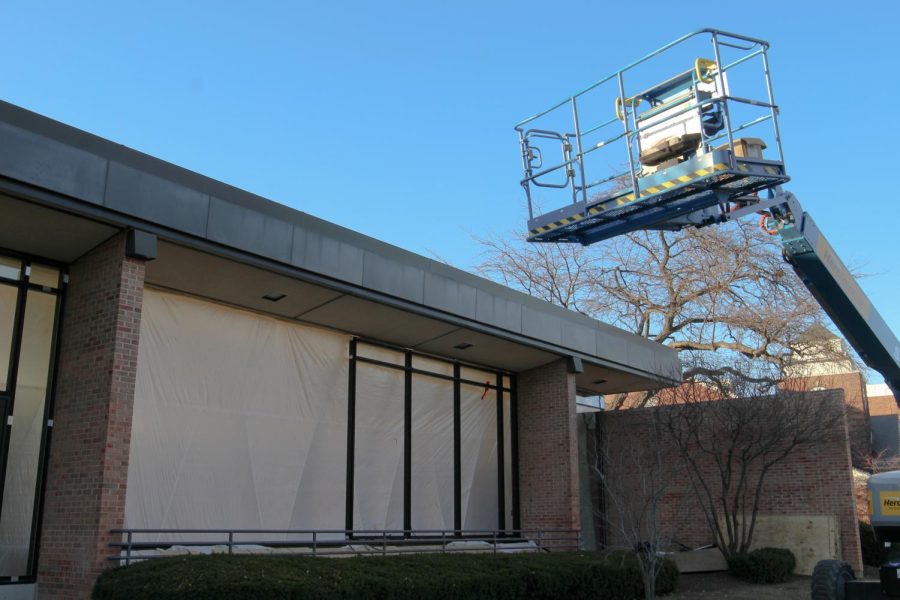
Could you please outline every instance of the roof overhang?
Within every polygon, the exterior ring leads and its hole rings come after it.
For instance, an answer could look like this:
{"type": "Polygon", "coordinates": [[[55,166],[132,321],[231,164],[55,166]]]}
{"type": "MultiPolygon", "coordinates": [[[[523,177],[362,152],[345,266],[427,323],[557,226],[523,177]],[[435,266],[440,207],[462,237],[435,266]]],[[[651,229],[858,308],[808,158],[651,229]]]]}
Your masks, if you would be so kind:
{"type": "Polygon", "coordinates": [[[68,263],[124,228],[148,231],[160,238],[159,257],[147,265],[147,283],[239,306],[461,360],[521,371],[569,356],[581,359],[584,369],[576,378],[579,389],[598,394],[660,387],[680,380],[680,364],[673,350],[446,265],[406,251],[2,102],[0,102],[0,211],[0,246],[68,263]],[[261,298],[270,292],[286,296],[276,303],[261,298]]]}

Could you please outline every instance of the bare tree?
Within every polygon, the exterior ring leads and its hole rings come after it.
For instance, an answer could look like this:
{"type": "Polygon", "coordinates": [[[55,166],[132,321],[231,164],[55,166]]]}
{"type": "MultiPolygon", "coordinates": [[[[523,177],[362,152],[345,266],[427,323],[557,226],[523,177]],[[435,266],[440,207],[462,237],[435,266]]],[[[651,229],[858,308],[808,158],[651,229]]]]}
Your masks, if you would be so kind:
{"type": "Polygon", "coordinates": [[[748,551],[751,545],[767,478],[777,465],[795,453],[833,439],[840,434],[840,424],[844,417],[843,407],[824,395],[797,389],[778,388],[763,376],[743,377],[732,372],[707,368],[704,372],[715,374],[696,378],[677,388],[673,388],[658,396],[666,433],[676,447],[685,467],[699,507],[719,548],[727,558],[748,551]]]}
{"type": "MultiPolygon", "coordinates": [[[[795,341],[814,324],[826,323],[824,313],[782,257],[780,242],[746,221],[699,229],[688,229],[678,232],[644,231],[631,233],[588,247],[569,244],[527,244],[518,236],[480,241],[485,254],[477,270],[483,275],[540,298],[609,323],[684,352],[705,354],[717,353],[769,363],[780,368],[791,355],[804,350],[795,341]]],[[[624,398],[610,398],[607,404],[616,409],[624,398]]],[[[651,397],[649,393],[637,404],[642,405],[651,397]]]]}
{"type": "MultiPolygon", "coordinates": [[[[662,527],[659,518],[664,505],[666,493],[676,473],[665,459],[661,445],[640,446],[623,443],[613,450],[602,419],[598,419],[599,423],[595,430],[594,443],[589,452],[592,458],[591,467],[606,502],[605,510],[594,507],[595,514],[613,535],[612,547],[620,547],[636,553],[644,588],[645,600],[653,600],[656,596],[656,580],[663,566],[663,558],[659,552],[671,544],[671,533],[662,527]]],[[[662,434],[662,422],[656,419],[653,423],[657,437],[662,434]]]]}

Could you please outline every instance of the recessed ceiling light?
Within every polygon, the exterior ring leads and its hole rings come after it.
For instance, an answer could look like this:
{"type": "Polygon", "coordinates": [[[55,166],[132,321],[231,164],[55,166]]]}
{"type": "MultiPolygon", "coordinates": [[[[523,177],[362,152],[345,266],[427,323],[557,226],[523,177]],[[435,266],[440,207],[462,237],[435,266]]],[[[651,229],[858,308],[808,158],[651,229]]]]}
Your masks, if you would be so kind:
{"type": "Polygon", "coordinates": [[[473,344],[464,342],[454,346],[455,349],[461,350],[465,350],[473,346],[473,344]]]}
{"type": "Polygon", "coordinates": [[[593,381],[593,384],[598,385],[603,384],[607,382],[607,380],[603,379],[598,379],[593,381]]]}
{"type": "Polygon", "coordinates": [[[261,298],[272,302],[276,302],[281,300],[286,297],[286,294],[280,293],[267,293],[261,298]]]}

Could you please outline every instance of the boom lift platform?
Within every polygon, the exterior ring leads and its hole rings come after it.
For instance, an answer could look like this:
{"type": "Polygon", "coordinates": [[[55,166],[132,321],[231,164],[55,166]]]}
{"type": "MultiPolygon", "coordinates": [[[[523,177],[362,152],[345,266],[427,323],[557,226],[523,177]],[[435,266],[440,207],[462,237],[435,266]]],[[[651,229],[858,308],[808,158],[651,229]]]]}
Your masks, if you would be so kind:
{"type": "Polygon", "coordinates": [[[703,218],[711,222],[722,219],[729,210],[752,203],[757,193],[788,181],[781,149],[777,110],[772,89],[767,56],[767,41],[714,30],[702,30],[681,38],[614,73],[552,107],[517,124],[524,172],[523,184],[529,207],[528,240],[536,242],[575,242],[589,244],[639,229],[676,229],[690,223],[684,217],[696,211],[717,207],[718,211],[704,211],[703,218]],[[693,58],[682,73],[635,93],[627,91],[632,79],[639,81],[643,67],[657,64],[701,37],[710,37],[714,58],[693,58]],[[763,94],[763,99],[732,95],[728,75],[757,57],[761,58],[763,88],[752,91],[763,94]],[[571,202],[550,212],[536,215],[536,191],[565,190],[571,202]],[[766,123],[773,129],[776,156],[763,158],[764,142],[758,138],[736,138],[737,133],[766,123]],[[552,165],[543,166],[548,143],[559,144],[561,158],[552,165]],[[595,125],[588,113],[600,99],[608,117],[595,125]],[[610,149],[615,149],[611,160],[624,160],[628,168],[609,174],[610,149]],[[737,106],[763,109],[743,122],[734,122],[742,114],[737,106]],[[724,48],[740,51],[730,63],[723,63],[724,48]],[[571,117],[562,123],[559,117],[567,112],[571,117]]]}
{"type": "MultiPolygon", "coordinates": [[[[529,204],[528,242],[572,242],[587,245],[637,230],[671,230],[712,225],[756,214],[764,231],[780,237],[784,257],[867,365],[881,374],[900,405],[900,344],[808,214],[793,195],[781,187],[790,180],[785,169],[778,118],[769,69],[767,41],[713,29],[705,29],[686,35],[517,125],[524,175],[521,182],[529,204]],[[629,91],[644,65],[680,55],[681,72],[665,81],[629,91]],[[705,40],[711,43],[712,58],[684,58],[684,48],[705,40]],[[537,195],[552,191],[566,199],[564,206],[536,215],[546,199],[537,195]],[[756,87],[748,85],[749,95],[737,95],[732,90],[744,85],[754,62],[756,87]],[[610,168],[617,158],[597,158],[617,145],[625,170],[610,168]],[[556,148],[561,158],[544,167],[544,156],[556,148]],[[589,112],[606,91],[599,118],[589,112]],[[753,137],[737,137],[737,133],[752,129],[753,137]]],[[[813,599],[900,597],[900,551],[894,551],[881,570],[881,583],[856,581],[847,562],[822,560],[812,575],[813,599]]],[[[872,516],[877,535],[887,548],[900,544],[900,471],[870,480],[870,493],[879,498],[872,516]]]]}
{"type": "Polygon", "coordinates": [[[799,202],[781,186],[788,181],[767,54],[770,45],[764,40],[713,29],[705,29],[681,37],[546,110],[517,124],[524,175],[522,181],[529,207],[528,242],[572,242],[587,245],[637,230],[673,230],[711,225],[758,214],[764,229],[781,238],[784,256],[867,365],[879,372],[900,402],[900,344],[799,202]],[[630,94],[630,79],[640,80],[639,70],[653,61],[656,73],[670,55],[681,56],[675,64],[689,64],[689,68],[666,80],[630,94]],[[550,191],[567,202],[561,207],[539,215],[535,211],[545,198],[537,198],[538,193],[550,191]],[[709,41],[713,58],[685,58],[684,46],[709,41]],[[597,159],[617,145],[624,171],[608,168],[617,158],[597,159]],[[544,156],[556,146],[561,159],[545,168],[544,156]],[[734,94],[739,85],[747,88],[747,95],[734,94]],[[585,113],[593,109],[593,121],[586,121],[585,113]],[[756,137],[737,137],[747,129],[756,137]],[[599,96],[601,112],[595,110],[599,96]]]}

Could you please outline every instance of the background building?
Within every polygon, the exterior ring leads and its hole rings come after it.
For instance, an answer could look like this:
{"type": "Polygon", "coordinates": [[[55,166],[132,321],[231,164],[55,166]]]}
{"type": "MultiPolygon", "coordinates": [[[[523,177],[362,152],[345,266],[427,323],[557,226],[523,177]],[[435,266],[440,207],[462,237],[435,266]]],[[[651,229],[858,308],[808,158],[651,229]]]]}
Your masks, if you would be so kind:
{"type": "Polygon", "coordinates": [[[855,466],[870,469],[883,470],[894,467],[900,445],[900,432],[897,427],[900,416],[896,400],[885,383],[870,384],[866,382],[865,374],[855,365],[844,341],[832,332],[822,327],[817,327],[803,335],[806,342],[790,366],[785,369],[786,382],[811,390],[839,389],[843,391],[846,404],[853,462],[855,466]]]}

